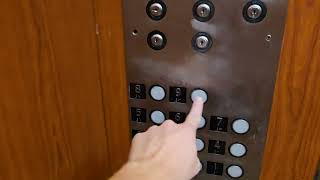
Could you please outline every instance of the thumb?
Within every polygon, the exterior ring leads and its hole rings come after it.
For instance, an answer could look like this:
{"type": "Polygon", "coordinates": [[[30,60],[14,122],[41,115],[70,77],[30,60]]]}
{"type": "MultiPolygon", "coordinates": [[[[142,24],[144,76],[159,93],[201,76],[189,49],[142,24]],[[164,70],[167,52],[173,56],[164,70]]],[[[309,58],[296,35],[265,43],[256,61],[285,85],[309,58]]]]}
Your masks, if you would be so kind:
{"type": "Polygon", "coordinates": [[[194,102],[193,101],[192,107],[188,115],[184,124],[190,126],[196,130],[198,129],[198,126],[200,122],[202,116],[203,108],[203,101],[201,97],[197,97],[194,102]]]}

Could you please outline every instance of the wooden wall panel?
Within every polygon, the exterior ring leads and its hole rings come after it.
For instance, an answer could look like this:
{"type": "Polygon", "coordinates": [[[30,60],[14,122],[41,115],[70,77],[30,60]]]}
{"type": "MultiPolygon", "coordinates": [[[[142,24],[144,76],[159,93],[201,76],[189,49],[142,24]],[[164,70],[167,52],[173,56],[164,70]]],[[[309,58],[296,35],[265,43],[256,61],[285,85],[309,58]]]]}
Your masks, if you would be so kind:
{"type": "Polygon", "coordinates": [[[281,58],[275,92],[273,106],[269,128],[267,143],[265,151],[262,179],[268,180],[272,179],[291,180],[311,180],[315,175],[317,164],[320,159],[320,0],[289,0],[289,6],[287,22],[281,58]]]}
{"type": "Polygon", "coordinates": [[[0,180],[38,180],[103,179],[109,173],[106,135],[102,97],[100,73],[95,25],[95,18],[93,4],[91,0],[74,0],[70,1],[60,0],[49,1],[37,0],[7,0],[1,1],[0,10],[0,160],[0,180]]]}
{"type": "Polygon", "coordinates": [[[99,53],[101,70],[101,74],[103,85],[103,98],[105,107],[108,142],[111,166],[111,171],[114,172],[120,168],[127,160],[131,137],[131,133],[129,130],[127,92],[124,52],[124,44],[122,14],[122,0],[114,1],[96,0],[95,9],[97,21],[99,53]]]}

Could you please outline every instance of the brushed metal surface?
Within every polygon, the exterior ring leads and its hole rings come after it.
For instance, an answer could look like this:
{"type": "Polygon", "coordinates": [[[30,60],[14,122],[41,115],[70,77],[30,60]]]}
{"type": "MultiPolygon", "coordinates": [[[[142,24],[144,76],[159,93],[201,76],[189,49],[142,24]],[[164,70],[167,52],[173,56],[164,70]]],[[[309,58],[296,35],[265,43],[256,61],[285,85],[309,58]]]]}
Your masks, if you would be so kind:
{"type": "MultiPolygon", "coordinates": [[[[258,23],[247,23],[242,16],[243,6],[249,1],[221,0],[210,1],[215,5],[215,13],[211,20],[204,22],[197,21],[193,16],[192,10],[195,0],[180,1],[176,0],[164,0],[167,7],[166,16],[158,22],[150,19],[146,13],[147,0],[124,0],[126,58],[128,83],[141,83],[146,85],[147,91],[155,84],[160,85],[166,89],[167,95],[163,101],[153,101],[148,94],[146,100],[129,99],[129,107],[135,107],[146,108],[148,116],[152,110],[162,110],[168,119],[169,111],[178,112],[187,112],[191,106],[190,96],[192,89],[201,88],[208,92],[208,101],[205,105],[204,116],[207,120],[206,127],[198,131],[198,137],[203,139],[206,144],[205,150],[198,154],[203,164],[203,170],[195,179],[203,180],[210,179],[221,180],[232,179],[226,175],[226,168],[232,164],[240,165],[244,170],[244,176],[239,178],[252,180],[259,179],[261,161],[263,153],[272,101],[274,86],[284,29],[287,4],[287,0],[263,0],[268,9],[265,19],[258,23]],[[211,49],[204,53],[199,53],[192,48],[191,41],[193,36],[199,32],[205,32],[211,35],[213,42],[211,49]],[[167,41],[166,47],[159,51],[151,49],[147,43],[148,33],[158,29],[165,34],[167,41]],[[169,102],[169,86],[179,86],[187,88],[187,103],[175,103],[169,102]],[[210,116],[220,116],[229,118],[228,132],[215,132],[209,130],[209,122],[210,116]],[[232,132],[230,126],[232,121],[237,118],[245,118],[251,123],[250,132],[244,135],[238,135],[232,132]],[[209,139],[226,141],[227,145],[225,155],[208,154],[207,144],[209,139]],[[246,145],[248,152],[244,157],[238,158],[231,156],[228,151],[228,146],[235,142],[240,142],[246,145]],[[225,164],[223,176],[206,174],[206,161],[220,162],[225,164]],[[138,31],[133,35],[134,30],[138,31]]],[[[131,122],[132,128],[143,131],[153,124],[148,117],[146,123],[131,122]]]]}

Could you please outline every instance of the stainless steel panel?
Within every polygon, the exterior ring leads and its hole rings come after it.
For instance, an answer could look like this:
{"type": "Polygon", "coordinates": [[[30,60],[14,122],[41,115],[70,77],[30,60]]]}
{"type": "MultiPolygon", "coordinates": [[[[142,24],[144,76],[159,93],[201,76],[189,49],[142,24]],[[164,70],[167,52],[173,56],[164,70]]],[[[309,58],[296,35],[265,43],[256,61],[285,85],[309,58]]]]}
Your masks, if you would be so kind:
{"type": "MultiPolygon", "coordinates": [[[[245,20],[242,14],[243,8],[248,1],[240,0],[211,0],[215,7],[215,12],[211,20],[203,23],[193,18],[193,5],[198,1],[192,0],[181,1],[177,0],[163,0],[167,7],[166,15],[159,21],[152,20],[146,13],[147,0],[124,0],[126,54],[128,83],[145,83],[147,92],[152,85],[159,84],[167,90],[167,97],[162,101],[153,101],[148,94],[146,100],[141,100],[129,98],[129,106],[146,108],[148,114],[155,109],[163,110],[168,118],[169,111],[188,112],[191,105],[190,95],[193,88],[201,88],[207,91],[210,97],[205,105],[204,114],[207,120],[207,124],[205,128],[198,131],[198,137],[202,138],[207,144],[209,139],[226,141],[227,145],[225,155],[208,154],[207,145],[205,150],[198,154],[204,165],[204,170],[194,179],[214,179],[219,180],[232,179],[226,175],[226,168],[232,164],[240,165],[244,170],[244,176],[239,179],[259,179],[261,163],[267,131],[269,115],[272,103],[272,99],[285,22],[287,4],[287,0],[263,0],[268,10],[264,20],[257,23],[250,23],[245,20]],[[207,52],[201,53],[194,50],[191,44],[192,37],[199,32],[205,32],[211,35],[213,41],[212,46],[207,52]],[[148,47],[147,38],[148,34],[155,30],[163,32],[167,40],[165,48],[161,50],[155,50],[148,47]],[[179,86],[187,88],[187,103],[175,103],[169,102],[169,86],[179,86]],[[215,132],[209,130],[210,116],[220,116],[229,118],[228,132],[215,132]],[[235,134],[230,127],[231,121],[237,118],[246,118],[252,126],[248,134],[242,135],[235,134]],[[240,142],[246,145],[248,149],[246,156],[239,158],[232,157],[228,152],[228,146],[234,142],[240,142]],[[223,176],[210,175],[206,173],[206,161],[220,162],[224,164],[223,176]]],[[[131,122],[132,128],[143,131],[153,124],[148,117],[146,123],[131,122]]]]}

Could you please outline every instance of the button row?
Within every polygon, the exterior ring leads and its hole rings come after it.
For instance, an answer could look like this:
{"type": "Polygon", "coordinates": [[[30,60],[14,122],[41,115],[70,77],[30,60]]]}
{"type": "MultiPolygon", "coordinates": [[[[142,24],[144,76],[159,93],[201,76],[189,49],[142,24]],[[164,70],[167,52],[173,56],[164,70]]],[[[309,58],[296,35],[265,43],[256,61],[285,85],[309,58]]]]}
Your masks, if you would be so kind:
{"type": "MultiPolygon", "coordinates": [[[[226,143],[225,141],[215,140],[209,140],[208,147],[208,153],[221,155],[225,155],[226,143]]],[[[247,152],[247,148],[244,144],[237,142],[232,144],[229,147],[229,153],[233,156],[239,158],[245,156],[247,152]]],[[[205,148],[205,143],[202,139],[198,138],[196,140],[196,147],[198,152],[200,152],[204,150],[205,148]]]]}
{"type": "MultiPolygon", "coordinates": [[[[249,2],[245,4],[242,13],[245,20],[250,23],[257,23],[261,21],[266,17],[267,11],[266,5],[261,1],[249,1],[249,2]]],[[[215,7],[213,3],[211,1],[207,0],[199,0],[194,4],[192,9],[194,18],[200,22],[204,22],[208,21],[214,16],[215,12],[215,7]]],[[[150,0],[147,5],[146,8],[146,12],[149,17],[153,20],[158,21],[164,18],[167,12],[167,7],[165,3],[161,0],[150,0]]]]}
{"type": "MultiPolygon", "coordinates": [[[[172,102],[186,103],[187,98],[187,89],[184,87],[170,87],[169,90],[169,101],[172,102]]],[[[142,84],[130,83],[130,89],[129,87],[130,94],[130,98],[139,99],[146,99],[146,88],[144,84],[142,84]]],[[[150,88],[149,93],[151,98],[156,101],[161,101],[165,99],[166,95],[166,91],[162,86],[158,85],[155,85],[150,88]]],[[[202,98],[202,99],[205,103],[208,99],[208,94],[203,89],[197,88],[198,89],[194,89],[191,93],[191,100],[193,101],[198,97],[202,98]]]]}
{"type": "MultiPolygon", "coordinates": [[[[150,118],[152,122],[158,125],[162,124],[166,119],[165,114],[162,112],[158,110],[154,110],[156,111],[152,111],[150,115],[150,118]]],[[[179,124],[184,122],[186,118],[186,113],[178,112],[169,112],[169,119],[170,119],[179,124]]],[[[205,127],[206,123],[206,119],[203,117],[202,116],[198,127],[200,129],[205,127]]]]}
{"type": "MultiPolygon", "coordinates": [[[[210,174],[222,176],[223,175],[224,165],[223,163],[213,162],[208,161],[207,164],[207,171],[206,169],[207,174],[210,174]]],[[[228,166],[226,170],[226,173],[229,177],[234,178],[239,178],[243,176],[244,175],[244,171],[242,167],[238,165],[233,164],[233,165],[228,166]]]]}
{"type": "MultiPolygon", "coordinates": [[[[228,130],[228,118],[224,117],[216,116],[211,116],[210,119],[210,125],[209,129],[213,131],[223,132],[227,132],[228,130]]],[[[235,133],[240,134],[246,134],[250,129],[250,125],[248,121],[244,119],[236,119],[231,123],[231,128],[235,133]]],[[[137,122],[146,123],[147,115],[147,110],[144,108],[131,107],[131,120],[137,122]]],[[[155,110],[150,113],[150,120],[154,123],[158,125],[162,124],[167,118],[166,117],[165,113],[159,110],[155,110]]],[[[179,124],[184,122],[186,118],[187,114],[184,112],[169,112],[169,119],[170,119],[179,124]]],[[[207,122],[206,118],[202,116],[199,125],[199,129],[203,128],[206,126],[207,122]]]]}

